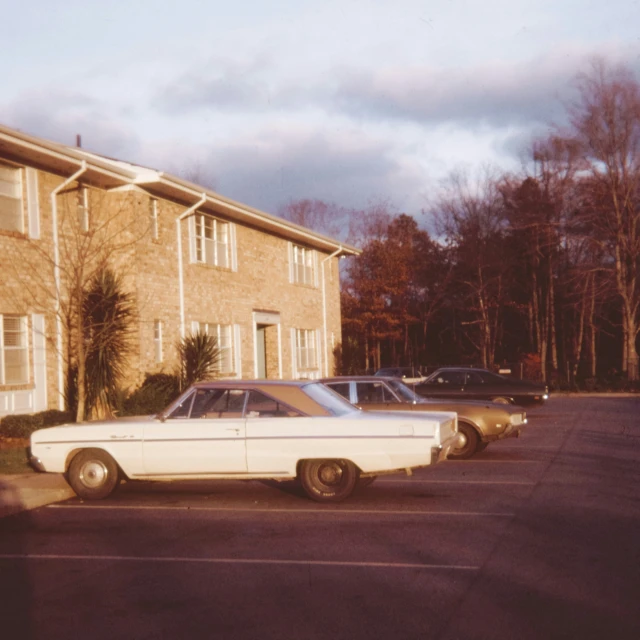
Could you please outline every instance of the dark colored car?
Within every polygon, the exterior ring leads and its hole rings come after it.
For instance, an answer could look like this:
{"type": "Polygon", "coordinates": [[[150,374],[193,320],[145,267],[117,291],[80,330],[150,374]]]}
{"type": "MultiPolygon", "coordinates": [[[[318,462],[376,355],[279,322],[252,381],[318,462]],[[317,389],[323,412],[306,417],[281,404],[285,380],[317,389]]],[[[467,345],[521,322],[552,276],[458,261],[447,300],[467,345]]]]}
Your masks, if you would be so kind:
{"type": "Polygon", "coordinates": [[[503,376],[484,369],[473,368],[443,367],[428,376],[425,381],[414,386],[414,390],[420,395],[426,397],[489,400],[506,404],[517,404],[522,406],[540,404],[549,398],[548,386],[544,383],[515,379],[503,376]]]}
{"type": "Polygon", "coordinates": [[[455,399],[427,399],[415,393],[398,378],[381,377],[377,376],[345,376],[321,379],[320,381],[355,405],[366,411],[455,411],[458,415],[458,429],[461,436],[461,442],[448,457],[455,459],[466,459],[485,449],[490,443],[507,438],[518,437],[527,421],[525,410],[519,407],[482,401],[475,401],[455,399]]]}

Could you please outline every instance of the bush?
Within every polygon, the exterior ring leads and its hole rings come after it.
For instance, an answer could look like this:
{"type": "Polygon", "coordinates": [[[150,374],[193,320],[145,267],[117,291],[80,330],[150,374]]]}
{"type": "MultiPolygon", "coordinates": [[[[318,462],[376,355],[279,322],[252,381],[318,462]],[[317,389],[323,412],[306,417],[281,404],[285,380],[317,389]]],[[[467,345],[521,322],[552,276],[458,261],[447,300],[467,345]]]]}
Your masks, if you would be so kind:
{"type": "Polygon", "coordinates": [[[121,415],[125,416],[130,415],[149,415],[157,413],[169,405],[173,400],[177,398],[180,392],[180,382],[178,376],[169,374],[159,373],[157,374],[146,374],[145,379],[141,386],[126,398],[122,404],[122,411],[121,415]]]}
{"type": "Polygon", "coordinates": [[[73,416],[68,412],[53,410],[48,410],[43,412],[32,414],[9,415],[4,417],[0,422],[0,436],[11,438],[28,438],[32,432],[40,428],[58,425],[73,421],[73,416]]]}

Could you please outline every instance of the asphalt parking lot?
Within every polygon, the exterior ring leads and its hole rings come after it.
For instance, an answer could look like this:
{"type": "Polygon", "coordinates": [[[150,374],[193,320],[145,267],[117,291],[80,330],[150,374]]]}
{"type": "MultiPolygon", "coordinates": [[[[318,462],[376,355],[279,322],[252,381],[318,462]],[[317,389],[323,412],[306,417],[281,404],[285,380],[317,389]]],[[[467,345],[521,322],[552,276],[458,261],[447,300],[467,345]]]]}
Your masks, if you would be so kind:
{"type": "Polygon", "coordinates": [[[640,398],[552,398],[544,408],[532,409],[524,437],[492,445],[469,461],[450,461],[408,476],[386,476],[339,505],[320,505],[307,500],[293,483],[237,482],[190,482],[168,485],[130,482],[106,502],[82,502],[78,498],[0,520],[0,636],[4,638],[232,638],[475,639],[604,638],[637,640],[640,636],[640,398]]]}

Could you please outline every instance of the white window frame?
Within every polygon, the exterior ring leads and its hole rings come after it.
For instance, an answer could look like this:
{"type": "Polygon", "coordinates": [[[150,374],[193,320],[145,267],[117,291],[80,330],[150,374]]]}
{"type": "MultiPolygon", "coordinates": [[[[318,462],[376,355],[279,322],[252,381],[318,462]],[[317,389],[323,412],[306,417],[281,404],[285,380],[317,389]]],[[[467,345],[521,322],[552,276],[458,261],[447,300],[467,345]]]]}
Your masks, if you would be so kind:
{"type": "Polygon", "coordinates": [[[316,266],[315,252],[314,250],[298,245],[293,244],[291,248],[292,274],[292,282],[308,286],[315,286],[316,282],[315,275],[316,271],[315,264],[316,266]]]}
{"type": "Polygon", "coordinates": [[[230,223],[206,214],[196,213],[193,217],[193,224],[189,226],[193,234],[193,261],[200,264],[206,264],[213,266],[230,269],[232,268],[232,257],[231,242],[232,236],[230,223]]]}
{"type": "Polygon", "coordinates": [[[16,231],[19,233],[24,233],[24,204],[22,168],[0,162],[0,202],[7,203],[7,211],[13,206],[17,209],[12,213],[0,213],[0,229],[7,231],[16,231]],[[9,178],[10,175],[15,176],[15,181],[9,178]]]}
{"type": "Polygon", "coordinates": [[[163,322],[160,320],[154,320],[154,359],[155,363],[162,363],[164,359],[163,348],[163,322]]]}
{"type": "Polygon", "coordinates": [[[28,320],[26,316],[8,314],[6,315],[0,315],[0,384],[7,385],[16,385],[27,384],[29,381],[29,352],[28,329],[28,320]],[[7,353],[22,351],[21,366],[23,375],[20,379],[8,380],[7,373],[7,353]],[[7,330],[4,323],[8,319],[13,319],[18,321],[20,327],[16,330],[7,330]],[[7,345],[7,333],[18,334],[18,345],[7,345]]]}
{"type": "Polygon", "coordinates": [[[295,336],[296,362],[296,370],[299,375],[317,371],[319,362],[318,358],[317,337],[317,331],[309,329],[295,329],[295,336]]]}
{"type": "Polygon", "coordinates": [[[231,324],[226,325],[214,323],[198,322],[194,322],[192,328],[193,331],[199,331],[216,337],[220,356],[215,369],[216,373],[223,375],[230,375],[235,373],[235,357],[234,359],[235,350],[234,345],[237,332],[231,324]]]}

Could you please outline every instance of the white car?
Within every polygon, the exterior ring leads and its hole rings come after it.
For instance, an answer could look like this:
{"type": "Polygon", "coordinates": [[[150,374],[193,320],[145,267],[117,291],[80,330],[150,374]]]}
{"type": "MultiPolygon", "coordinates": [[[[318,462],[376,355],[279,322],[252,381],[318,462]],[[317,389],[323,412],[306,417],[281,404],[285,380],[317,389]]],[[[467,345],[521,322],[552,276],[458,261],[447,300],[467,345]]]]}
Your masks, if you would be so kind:
{"type": "Polygon", "coordinates": [[[186,479],[298,479],[308,496],[319,502],[338,502],[348,497],[358,483],[368,484],[375,475],[397,472],[406,472],[444,460],[459,443],[456,412],[441,412],[415,415],[404,412],[363,412],[320,383],[296,381],[225,381],[198,383],[189,389],[165,411],[155,416],[58,426],[35,431],[31,437],[29,457],[32,466],[39,471],[63,473],[78,496],[89,499],[100,499],[109,496],[123,479],[174,481],[186,479]]]}

